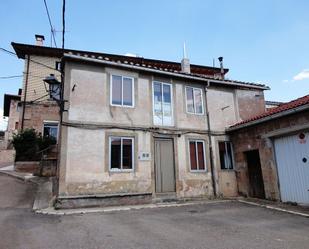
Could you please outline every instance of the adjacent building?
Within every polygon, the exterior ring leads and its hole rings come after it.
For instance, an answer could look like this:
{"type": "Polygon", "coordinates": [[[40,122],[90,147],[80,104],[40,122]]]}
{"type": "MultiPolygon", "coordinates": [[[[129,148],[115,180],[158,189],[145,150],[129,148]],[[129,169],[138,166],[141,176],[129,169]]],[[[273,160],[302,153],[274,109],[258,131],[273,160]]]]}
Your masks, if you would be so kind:
{"type": "Polygon", "coordinates": [[[309,205],[309,98],[309,94],[303,97],[280,105],[276,108],[273,108],[261,115],[254,116],[233,126],[228,129],[228,133],[234,146],[235,169],[237,173],[238,190],[241,195],[260,198],[264,198],[272,200],[280,200],[284,202],[289,202],[309,205]]]}
{"type": "Polygon", "coordinates": [[[13,134],[17,132],[18,130],[19,125],[19,121],[21,106],[20,99],[21,101],[21,94],[22,90],[20,88],[17,95],[8,94],[4,94],[3,117],[9,117],[6,131],[5,132],[5,136],[4,140],[6,145],[3,147],[7,148],[9,145],[13,137],[13,134]]]}

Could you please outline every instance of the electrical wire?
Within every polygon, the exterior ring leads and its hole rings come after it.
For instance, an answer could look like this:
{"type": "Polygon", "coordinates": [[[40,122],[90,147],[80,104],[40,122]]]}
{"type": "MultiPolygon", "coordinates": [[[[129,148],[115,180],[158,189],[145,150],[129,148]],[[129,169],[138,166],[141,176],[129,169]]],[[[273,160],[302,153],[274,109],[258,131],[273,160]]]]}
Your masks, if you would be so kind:
{"type": "Polygon", "coordinates": [[[63,0],[62,13],[62,27],[63,25],[62,30],[62,48],[64,51],[65,37],[65,4],[66,6],[65,0],[63,0]]]}
{"type": "Polygon", "coordinates": [[[0,79],[10,79],[23,77],[23,75],[15,75],[11,76],[0,76],[0,79]]]}
{"type": "MultiPolygon", "coordinates": [[[[58,70],[52,67],[40,62],[34,60],[30,58],[30,61],[37,64],[53,70],[58,71],[58,70]]],[[[1,51],[5,52],[13,56],[17,56],[17,54],[8,50],[4,48],[0,47],[0,51],[1,51]]]]}
{"type": "Polygon", "coordinates": [[[55,37],[54,30],[51,20],[51,19],[48,8],[46,1],[47,0],[43,0],[44,2],[45,7],[47,14],[49,22],[51,28],[51,32],[56,49],[57,47],[56,41],[55,37]]]}

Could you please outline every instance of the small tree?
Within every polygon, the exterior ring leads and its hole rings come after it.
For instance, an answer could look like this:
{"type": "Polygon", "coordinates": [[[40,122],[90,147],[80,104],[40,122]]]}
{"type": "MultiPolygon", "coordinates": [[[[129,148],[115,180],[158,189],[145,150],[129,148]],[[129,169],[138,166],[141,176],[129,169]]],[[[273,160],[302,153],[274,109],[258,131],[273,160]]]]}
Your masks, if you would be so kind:
{"type": "Polygon", "coordinates": [[[15,161],[33,161],[40,160],[40,156],[41,156],[38,152],[44,149],[49,147],[51,145],[56,144],[56,140],[54,138],[50,137],[43,137],[37,133],[34,129],[26,129],[24,130],[19,132],[13,136],[13,140],[12,142],[14,147],[16,151],[16,156],[15,161]]]}
{"type": "Polygon", "coordinates": [[[38,137],[37,134],[34,129],[26,129],[20,132],[19,132],[13,136],[13,140],[12,142],[14,147],[16,151],[16,156],[15,160],[18,161],[32,161],[37,160],[37,156],[38,146],[37,141],[38,137]]]}

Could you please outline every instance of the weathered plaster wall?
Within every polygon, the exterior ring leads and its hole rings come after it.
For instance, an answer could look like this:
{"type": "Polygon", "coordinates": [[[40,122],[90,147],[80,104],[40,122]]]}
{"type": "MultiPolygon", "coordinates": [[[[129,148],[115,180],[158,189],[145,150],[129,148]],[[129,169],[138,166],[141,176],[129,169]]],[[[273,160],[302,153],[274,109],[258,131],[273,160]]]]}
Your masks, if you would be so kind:
{"type": "MultiPolygon", "coordinates": [[[[64,127],[62,137],[62,144],[60,176],[60,195],[94,194],[129,193],[155,192],[154,175],[154,160],[144,161],[138,160],[138,153],[142,151],[149,151],[153,160],[153,134],[147,131],[132,131],[120,129],[100,129],[94,130],[64,127]],[[109,171],[108,164],[109,150],[107,140],[110,134],[117,134],[135,137],[135,170],[131,173],[113,173],[109,171]]],[[[152,104],[152,81],[156,80],[171,83],[170,79],[142,75],[132,72],[89,65],[81,65],[69,62],[66,66],[65,98],[70,100],[68,113],[64,113],[64,122],[70,122],[100,124],[106,124],[149,127],[153,127],[152,104]],[[135,108],[125,108],[110,106],[110,74],[119,74],[134,77],[135,81],[135,108]]],[[[191,173],[188,164],[188,135],[174,136],[176,176],[176,189],[178,197],[208,196],[212,194],[211,178],[209,160],[209,154],[206,135],[191,134],[191,136],[205,141],[206,162],[208,168],[208,172],[191,173]]],[[[206,115],[195,116],[186,113],[185,98],[184,92],[185,82],[178,82],[173,85],[173,101],[175,128],[192,129],[205,131],[206,115]]]]}
{"type": "Polygon", "coordinates": [[[151,173],[152,165],[151,161],[139,161],[137,153],[141,148],[146,151],[151,151],[150,144],[150,133],[142,132],[137,132],[118,130],[90,130],[71,128],[67,128],[67,138],[65,178],[63,184],[66,186],[61,188],[61,195],[73,195],[96,194],[129,193],[139,193],[152,192],[151,177],[151,173]],[[135,149],[134,172],[109,172],[109,150],[108,139],[109,135],[119,136],[120,135],[134,137],[135,149]]]}
{"type": "Polygon", "coordinates": [[[179,197],[192,197],[213,196],[213,190],[211,180],[211,175],[210,162],[209,151],[208,140],[207,136],[199,136],[195,134],[187,134],[189,135],[182,136],[176,139],[177,149],[176,166],[178,170],[178,174],[176,187],[177,189],[177,193],[179,197]],[[199,139],[204,141],[205,145],[205,152],[206,156],[205,160],[207,171],[205,172],[192,172],[190,169],[189,147],[188,143],[189,139],[199,139]]]}
{"type": "MultiPolygon", "coordinates": [[[[114,129],[104,129],[100,128],[93,130],[68,127],[63,128],[61,152],[60,181],[60,195],[101,194],[132,192],[155,192],[154,174],[153,135],[157,134],[146,131],[117,129],[117,126],[142,127],[148,128],[153,127],[152,92],[152,84],[153,80],[172,83],[174,126],[169,128],[180,130],[189,130],[193,133],[187,133],[180,136],[171,136],[174,140],[176,183],[177,197],[211,196],[213,192],[211,181],[210,165],[209,142],[206,134],[207,126],[204,89],[203,94],[204,115],[194,115],[186,113],[185,87],[188,82],[95,65],[67,62],[65,76],[65,89],[64,98],[70,101],[66,106],[69,111],[64,114],[64,122],[72,122],[80,124],[107,125],[113,125],[114,129]],[[135,169],[133,173],[110,173],[108,167],[108,153],[107,138],[112,132],[136,137],[136,144],[135,169]],[[115,74],[129,76],[134,78],[134,86],[135,106],[131,108],[114,107],[110,105],[110,74],[115,74]],[[188,137],[205,140],[205,153],[207,172],[191,173],[189,167],[188,137]],[[150,151],[152,161],[141,161],[137,159],[137,154],[141,151],[150,151]]],[[[210,86],[208,99],[212,130],[224,134],[225,128],[239,120],[237,97],[235,90],[228,88],[210,86]]],[[[216,183],[220,193],[233,197],[237,191],[234,171],[227,172],[220,172],[220,167],[217,144],[218,140],[213,136],[211,140],[214,151],[216,174],[216,183]]],[[[194,86],[203,89],[205,85],[195,84],[194,86]]]]}
{"type": "Polygon", "coordinates": [[[263,91],[259,90],[251,90],[240,89],[236,90],[236,96],[239,112],[239,117],[241,120],[245,120],[249,118],[260,114],[264,112],[265,112],[265,102],[264,95],[263,91]]]}
{"type": "Polygon", "coordinates": [[[210,123],[211,130],[224,132],[226,128],[237,122],[239,114],[238,113],[237,105],[235,97],[235,89],[232,89],[220,87],[210,87],[207,94],[209,106],[209,113],[210,119],[211,125],[210,123]]]}
{"type": "Polygon", "coordinates": [[[235,170],[225,170],[227,169],[222,170],[221,167],[219,149],[219,142],[222,141],[228,141],[230,140],[229,136],[225,135],[223,136],[216,136],[212,138],[212,143],[214,154],[214,164],[216,169],[215,171],[217,191],[219,196],[232,197],[234,197],[238,195],[236,176],[235,170]]]}
{"type": "Polygon", "coordinates": [[[272,138],[268,138],[267,135],[274,131],[279,131],[283,129],[291,129],[298,125],[309,124],[309,111],[304,112],[291,115],[250,127],[235,131],[230,133],[230,136],[234,146],[234,153],[236,165],[238,187],[239,193],[246,196],[250,196],[250,190],[251,192],[248,176],[248,169],[244,152],[252,150],[259,150],[265,193],[267,199],[278,200],[280,199],[278,184],[277,171],[272,138]]]}

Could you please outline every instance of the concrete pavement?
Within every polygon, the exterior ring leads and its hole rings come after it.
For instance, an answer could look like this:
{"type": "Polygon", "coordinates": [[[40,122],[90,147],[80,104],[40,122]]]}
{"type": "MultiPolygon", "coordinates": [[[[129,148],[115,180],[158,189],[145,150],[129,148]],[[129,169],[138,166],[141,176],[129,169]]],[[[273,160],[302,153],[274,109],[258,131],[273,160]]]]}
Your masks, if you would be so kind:
{"type": "Polygon", "coordinates": [[[44,249],[79,248],[136,248],[200,248],[255,249],[259,248],[268,249],[290,248],[307,249],[309,242],[309,219],[302,217],[233,201],[220,203],[191,205],[177,207],[116,211],[106,213],[80,214],[66,216],[44,215],[36,214],[31,210],[37,185],[30,182],[26,182],[4,175],[0,175],[0,248],[44,249]]]}

